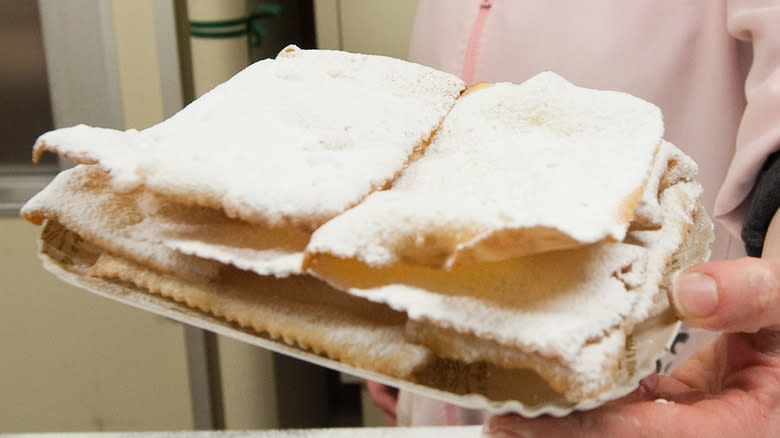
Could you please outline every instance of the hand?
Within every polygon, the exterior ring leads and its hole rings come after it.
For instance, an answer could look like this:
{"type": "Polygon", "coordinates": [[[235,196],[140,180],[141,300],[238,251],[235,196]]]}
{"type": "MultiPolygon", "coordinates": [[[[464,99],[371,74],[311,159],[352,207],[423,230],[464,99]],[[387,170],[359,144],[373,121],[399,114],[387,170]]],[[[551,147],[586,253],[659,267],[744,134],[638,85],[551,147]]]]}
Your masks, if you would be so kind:
{"type": "Polygon", "coordinates": [[[591,411],[577,412],[562,418],[542,417],[532,420],[514,416],[494,417],[486,426],[486,435],[498,437],[717,437],[761,437],[780,436],[780,259],[745,258],[740,260],[708,263],[690,268],[679,276],[669,298],[680,317],[696,326],[727,332],[710,345],[700,350],[668,376],[654,375],[644,380],[639,389],[624,399],[618,400],[591,411]]]}
{"type": "Polygon", "coordinates": [[[367,380],[366,382],[367,388],[375,404],[380,410],[388,425],[395,426],[397,423],[397,416],[396,412],[398,392],[398,389],[376,382],[367,380]]]}

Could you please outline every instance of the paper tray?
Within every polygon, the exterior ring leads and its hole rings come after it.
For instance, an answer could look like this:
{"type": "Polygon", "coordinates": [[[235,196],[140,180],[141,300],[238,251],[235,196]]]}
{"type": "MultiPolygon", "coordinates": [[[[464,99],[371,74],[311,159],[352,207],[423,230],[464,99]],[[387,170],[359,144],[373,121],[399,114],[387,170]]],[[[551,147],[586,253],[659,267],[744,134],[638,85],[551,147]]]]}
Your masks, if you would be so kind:
{"type": "MultiPolygon", "coordinates": [[[[614,389],[596,399],[587,400],[574,404],[553,391],[532,371],[510,382],[500,380],[501,390],[522,395],[510,401],[500,401],[490,400],[482,394],[459,395],[357,368],[268,338],[262,335],[208,314],[203,313],[163,297],[145,292],[130,285],[114,283],[97,278],[83,276],[65,269],[45,253],[39,252],[44,268],[66,282],[107,298],[256,346],[345,373],[372,380],[468,408],[486,410],[495,414],[514,412],[527,417],[533,417],[544,414],[563,416],[575,410],[591,409],[609,400],[624,396],[636,388],[640,379],[655,371],[656,361],[671,344],[679,328],[680,324],[669,311],[640,325],[628,340],[628,351],[621,365],[623,370],[614,389]]],[[[463,379],[474,379],[472,387],[482,387],[500,382],[491,382],[490,375],[466,375],[463,379]]]]}

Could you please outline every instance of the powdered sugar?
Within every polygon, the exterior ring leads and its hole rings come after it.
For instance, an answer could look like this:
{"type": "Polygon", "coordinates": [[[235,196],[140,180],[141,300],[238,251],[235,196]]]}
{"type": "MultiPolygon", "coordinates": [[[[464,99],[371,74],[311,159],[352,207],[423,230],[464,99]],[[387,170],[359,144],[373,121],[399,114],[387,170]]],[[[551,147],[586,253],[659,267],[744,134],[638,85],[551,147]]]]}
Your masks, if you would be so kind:
{"type": "Polygon", "coordinates": [[[46,133],[36,143],[37,154],[43,149],[55,150],[83,162],[96,162],[110,171],[115,190],[128,191],[142,184],[154,191],[178,200],[222,208],[231,216],[254,222],[280,223],[290,221],[313,226],[353,205],[370,192],[386,183],[403,167],[412,151],[428,138],[450,109],[464,86],[463,82],[451,75],[418,65],[390,58],[333,51],[306,51],[290,47],[277,59],[255,63],[206,94],[166,121],[143,131],[117,131],[79,126],[46,133]]]}
{"type": "Polygon", "coordinates": [[[303,257],[303,250],[291,250],[287,248],[270,248],[262,250],[242,248],[231,245],[206,244],[196,239],[189,240],[164,238],[162,242],[166,247],[184,254],[188,254],[217,261],[235,266],[239,268],[255,272],[261,275],[270,275],[282,278],[290,275],[301,274],[301,268],[303,257]]]}
{"type": "Polygon", "coordinates": [[[429,321],[462,333],[467,333],[557,360],[569,369],[577,384],[576,393],[586,393],[615,377],[608,365],[623,355],[626,339],[635,325],[651,316],[670,274],[670,260],[683,243],[693,222],[701,187],[692,180],[696,168],[674,145],[664,142],[653,165],[664,170],[651,172],[657,180],[647,183],[648,193],[643,196],[648,214],[660,218],[659,228],[629,231],[627,243],[600,243],[572,250],[551,252],[502,261],[456,267],[448,271],[421,267],[397,265],[381,268],[367,266],[358,261],[346,261],[330,256],[314,261],[313,272],[339,288],[369,300],[385,303],[396,309],[405,311],[411,319],[429,321]],[[673,182],[670,187],[661,181],[673,182]]]}
{"type": "Polygon", "coordinates": [[[433,246],[444,266],[452,266],[461,251],[472,250],[477,260],[497,260],[535,252],[573,247],[610,238],[620,242],[625,235],[635,204],[649,173],[664,128],[658,107],[626,94],[578,88],[553,73],[543,73],[520,85],[500,84],[464,95],[447,117],[423,156],[407,168],[391,190],[372,194],[361,204],[328,223],[315,233],[307,251],[354,258],[378,266],[400,262],[416,264],[416,260],[430,260],[433,246]],[[495,245],[494,233],[518,233],[529,230],[521,239],[508,238],[506,245],[495,245]]]}
{"type": "Polygon", "coordinates": [[[301,273],[303,251],[309,239],[309,233],[287,227],[277,228],[251,224],[228,218],[220,211],[207,208],[177,204],[146,191],[138,190],[121,194],[114,193],[109,185],[109,178],[98,166],[76,166],[63,172],[45,189],[26,204],[21,212],[26,216],[57,220],[91,241],[116,254],[124,254],[138,261],[146,263],[164,272],[174,272],[186,278],[190,272],[206,279],[214,279],[221,263],[233,265],[259,274],[280,277],[301,273]]]}
{"type": "Polygon", "coordinates": [[[347,289],[353,294],[374,301],[385,303],[398,310],[406,311],[410,318],[429,320],[457,330],[543,354],[548,357],[559,357],[566,361],[574,359],[581,348],[590,340],[602,337],[604,332],[620,325],[631,314],[633,299],[622,283],[610,275],[633,263],[644,264],[644,249],[632,245],[605,244],[578,250],[557,252],[441,271],[426,268],[381,270],[372,271],[371,277],[376,279],[375,285],[354,287],[348,278],[330,276],[326,270],[324,277],[339,288],[347,289]]]}
{"type": "Polygon", "coordinates": [[[148,203],[152,195],[139,191],[119,196],[110,191],[107,185],[107,177],[102,170],[94,166],[78,166],[61,173],[43,190],[26,203],[22,209],[22,214],[26,217],[57,221],[90,242],[110,252],[127,256],[164,272],[174,272],[185,278],[207,281],[218,277],[219,263],[186,255],[159,245],[152,241],[135,238],[126,232],[144,220],[145,214],[141,206],[148,203]]]}
{"type": "MultiPolygon", "coordinates": [[[[308,250],[314,257],[314,273],[352,294],[400,310],[413,319],[553,360],[575,384],[570,400],[601,390],[614,380],[614,368],[635,325],[653,315],[670,268],[670,259],[684,241],[701,188],[691,181],[696,166],[669,144],[659,144],[662,127],[656,107],[624,94],[580,89],[549,72],[518,86],[503,83],[461,98],[422,157],[410,165],[390,190],[373,193],[365,202],[330,221],[316,232],[308,250]],[[639,215],[652,227],[629,226],[637,202],[639,215]],[[472,264],[455,262],[469,250],[472,264]]],[[[76,206],[63,206],[49,194],[33,199],[25,210],[57,220],[61,214],[66,224],[110,252],[116,252],[141,263],[215,288],[217,297],[227,293],[214,271],[231,269],[201,258],[206,257],[263,275],[283,276],[298,273],[309,232],[289,228],[290,221],[312,227],[349,207],[394,176],[449,109],[463,84],[447,75],[393,60],[334,52],[304,52],[293,48],[283,52],[277,60],[255,64],[166,122],[147,130],[121,132],[80,126],[50,133],[39,139],[37,151],[47,147],[109,170],[113,193],[104,182],[94,186],[81,182],[76,206]],[[265,228],[225,217],[222,210],[236,217],[273,226],[265,228]],[[221,208],[182,207],[172,199],[221,208]]],[[[323,339],[349,346],[356,338],[379,358],[387,347],[409,343],[395,325],[391,336],[342,323],[343,314],[319,318],[326,300],[350,296],[336,293],[332,296],[314,294],[299,305],[311,311],[315,337],[298,345],[318,352],[323,339]]],[[[313,280],[304,276],[272,279],[239,272],[250,296],[262,282],[313,280]]],[[[233,302],[212,312],[220,316],[247,310],[233,302]]],[[[430,354],[425,346],[416,345],[418,362],[430,354]]]]}

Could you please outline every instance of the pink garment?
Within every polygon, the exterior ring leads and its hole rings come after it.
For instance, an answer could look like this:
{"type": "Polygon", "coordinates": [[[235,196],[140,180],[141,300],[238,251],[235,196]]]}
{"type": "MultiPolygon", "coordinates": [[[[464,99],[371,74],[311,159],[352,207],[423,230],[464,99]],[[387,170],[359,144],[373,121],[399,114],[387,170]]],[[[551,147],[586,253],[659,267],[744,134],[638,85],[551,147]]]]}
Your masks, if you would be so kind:
{"type": "MultiPolygon", "coordinates": [[[[691,155],[699,164],[705,207],[719,219],[712,259],[737,258],[745,253],[738,238],[746,204],[757,174],[766,157],[780,146],[780,0],[588,0],[419,0],[408,59],[464,77],[467,82],[521,82],[544,70],[555,71],[580,86],[629,92],[658,105],[664,113],[667,139],[691,155]]],[[[401,392],[398,409],[399,424],[460,424],[482,420],[481,415],[401,392]]]]}

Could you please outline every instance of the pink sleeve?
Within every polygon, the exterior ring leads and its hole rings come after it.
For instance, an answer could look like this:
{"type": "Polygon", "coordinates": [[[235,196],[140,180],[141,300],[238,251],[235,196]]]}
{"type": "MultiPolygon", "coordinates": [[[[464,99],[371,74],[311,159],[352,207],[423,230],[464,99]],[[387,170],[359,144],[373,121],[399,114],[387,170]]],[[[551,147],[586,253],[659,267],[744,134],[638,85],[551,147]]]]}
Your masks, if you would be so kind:
{"type": "MultiPolygon", "coordinates": [[[[747,103],[737,135],[735,154],[715,203],[714,213],[734,235],[739,236],[750,194],[758,174],[767,156],[780,148],[780,0],[728,0],[728,29],[731,35],[739,40],[752,45],[753,55],[745,86],[747,103]]],[[[711,90],[714,94],[719,90],[711,90]]]]}

